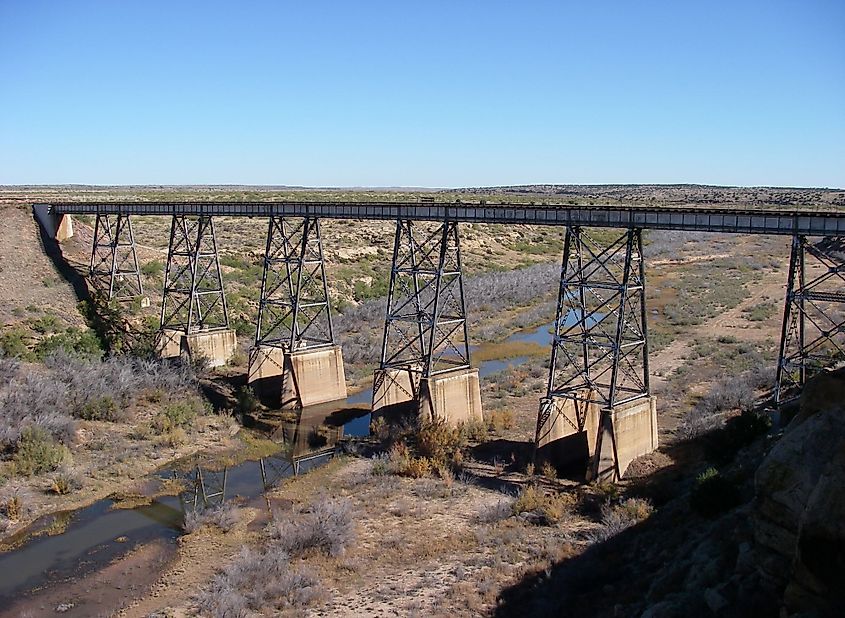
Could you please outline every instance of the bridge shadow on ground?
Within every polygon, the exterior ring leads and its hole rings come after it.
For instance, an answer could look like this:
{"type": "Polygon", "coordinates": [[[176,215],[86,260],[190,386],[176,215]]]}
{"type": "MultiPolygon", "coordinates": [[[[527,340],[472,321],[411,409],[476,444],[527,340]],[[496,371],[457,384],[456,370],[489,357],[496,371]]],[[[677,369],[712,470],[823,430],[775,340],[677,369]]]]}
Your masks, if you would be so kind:
{"type": "Polygon", "coordinates": [[[80,275],[76,268],[67,261],[58,242],[55,238],[52,238],[33,213],[33,219],[38,229],[43,250],[61,276],[71,285],[78,302],[91,302],[92,298],[90,290],[84,277],[80,275]]]}
{"type": "MultiPolygon", "coordinates": [[[[676,443],[638,461],[642,473],[647,471],[648,457],[663,459],[662,467],[646,475],[626,480],[621,486],[625,497],[647,498],[656,509],[649,518],[612,536],[610,528],[573,532],[574,542],[594,542],[586,550],[577,554],[577,545],[561,547],[560,555],[570,555],[547,568],[526,573],[521,580],[502,592],[493,615],[504,618],[528,616],[585,616],[601,618],[623,618],[647,615],[651,618],[709,618],[713,616],[775,618],[778,614],[772,595],[752,579],[737,584],[735,575],[740,564],[740,546],[753,544],[753,519],[751,515],[754,472],[765,451],[766,440],[757,440],[739,450],[733,443],[726,445],[730,433],[721,430],[691,441],[676,443]],[[697,474],[717,460],[728,463],[721,469],[737,482],[741,496],[739,505],[713,518],[706,518],[691,508],[690,497],[697,474]],[[717,589],[730,601],[714,613],[712,589],[717,589]]],[[[602,493],[597,493],[581,503],[578,513],[601,523],[602,493]]]]}

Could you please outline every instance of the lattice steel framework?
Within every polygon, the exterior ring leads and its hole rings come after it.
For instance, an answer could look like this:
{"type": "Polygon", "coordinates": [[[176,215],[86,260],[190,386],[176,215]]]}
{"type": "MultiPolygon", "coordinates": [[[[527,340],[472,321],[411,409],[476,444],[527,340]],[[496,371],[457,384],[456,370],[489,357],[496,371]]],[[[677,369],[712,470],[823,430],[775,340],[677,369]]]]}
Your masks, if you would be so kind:
{"type": "Polygon", "coordinates": [[[132,300],[144,294],[137,258],[130,216],[126,215],[97,215],[95,221],[92,253],[89,268],[89,277],[94,288],[111,299],[121,301],[132,300]]]}
{"type": "Polygon", "coordinates": [[[434,227],[422,226],[412,220],[397,220],[387,308],[380,365],[381,369],[403,369],[424,378],[457,369],[470,367],[470,361],[457,222],[447,221],[434,227]]]}
{"type": "Polygon", "coordinates": [[[212,216],[195,217],[179,215],[173,217],[172,221],[161,314],[161,327],[187,333],[228,328],[228,313],[218,256],[212,216]]]}
{"type": "MultiPolygon", "coordinates": [[[[580,227],[567,228],[565,240],[547,393],[541,404],[538,417],[537,438],[553,410],[554,398],[568,398],[581,402],[597,404],[607,411],[618,405],[649,396],[648,349],[645,298],[645,284],[641,229],[631,229],[602,247],[580,227]]],[[[586,405],[578,405],[579,414],[577,430],[584,430],[586,405]]]]}
{"type": "Polygon", "coordinates": [[[796,398],[807,379],[825,367],[845,359],[845,237],[828,237],[811,244],[804,235],[793,236],[778,365],[776,377],[775,401],[778,406],[796,398]],[[813,257],[815,264],[808,274],[806,255],[813,257]]]}
{"type": "Polygon", "coordinates": [[[269,220],[256,335],[256,346],[282,347],[291,351],[304,348],[310,349],[334,345],[333,330],[327,283],[324,267],[319,220],[315,218],[307,218],[291,220],[280,217],[273,217],[269,220]]]}

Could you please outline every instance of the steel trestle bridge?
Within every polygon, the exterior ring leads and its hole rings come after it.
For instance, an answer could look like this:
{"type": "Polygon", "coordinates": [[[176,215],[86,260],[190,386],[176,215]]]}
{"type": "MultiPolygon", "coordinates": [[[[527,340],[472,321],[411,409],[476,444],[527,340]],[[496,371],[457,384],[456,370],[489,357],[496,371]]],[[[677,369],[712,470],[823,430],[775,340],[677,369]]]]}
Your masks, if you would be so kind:
{"type": "MultiPolygon", "coordinates": [[[[599,429],[589,450],[594,475],[604,466],[616,479],[624,472],[613,422],[615,411],[638,402],[652,401],[649,382],[646,289],[642,231],[646,229],[719,233],[785,235],[792,239],[774,396],[776,406],[794,400],[810,375],[845,359],[845,212],[797,210],[604,205],[590,206],[544,203],[438,202],[424,196],[420,202],[292,201],[240,202],[61,202],[35,205],[36,214],[45,211],[52,222],[70,214],[96,217],[90,278],[110,299],[125,300],[142,293],[130,216],[172,216],[172,230],[164,283],[161,331],[198,334],[229,327],[212,217],[257,217],[269,220],[254,348],[275,349],[288,355],[304,350],[336,348],[320,236],[319,219],[378,220],[395,222],[396,232],[379,371],[374,385],[396,395],[396,387],[413,400],[424,396],[427,381],[471,369],[458,231],[460,223],[555,226],[566,229],[547,391],[538,413],[536,444],[549,437],[554,415],[561,415],[561,401],[572,412],[566,419],[573,431],[588,434],[589,416],[600,412],[599,429]],[[603,234],[600,242],[591,236],[590,228],[616,228],[619,234],[603,234]]],[[[474,388],[480,408],[476,373],[474,388]]]]}

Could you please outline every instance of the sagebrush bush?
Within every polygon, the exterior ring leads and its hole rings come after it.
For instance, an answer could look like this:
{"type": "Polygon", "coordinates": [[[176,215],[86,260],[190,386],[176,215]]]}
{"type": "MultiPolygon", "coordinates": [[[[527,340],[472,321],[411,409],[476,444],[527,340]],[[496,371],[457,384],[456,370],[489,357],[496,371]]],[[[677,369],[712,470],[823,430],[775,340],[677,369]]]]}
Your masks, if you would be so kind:
{"type": "Polygon", "coordinates": [[[417,447],[420,455],[433,461],[444,463],[452,460],[455,453],[466,445],[466,439],[461,429],[452,427],[443,418],[435,418],[421,423],[417,436],[417,447]]]}
{"type": "Polygon", "coordinates": [[[711,467],[697,476],[695,485],[690,495],[690,505],[698,513],[705,517],[713,517],[729,510],[740,504],[741,498],[738,488],[735,483],[721,475],[716,469],[711,467]]]}
{"type": "Polygon", "coordinates": [[[241,519],[241,512],[239,508],[232,503],[225,503],[212,507],[203,509],[201,508],[187,510],[184,517],[183,528],[186,533],[190,534],[204,526],[210,525],[216,527],[225,533],[231,531],[241,519]]]}
{"type": "Polygon", "coordinates": [[[203,402],[196,396],[191,396],[180,400],[169,402],[153,420],[153,428],[160,434],[166,434],[178,429],[188,429],[198,415],[202,414],[205,410],[203,402]]]}
{"type": "Polygon", "coordinates": [[[14,469],[17,474],[27,476],[54,471],[62,464],[70,461],[70,453],[66,447],[55,442],[50,433],[40,427],[27,427],[21,433],[13,458],[14,469]]]}
{"type": "Polygon", "coordinates": [[[601,526],[596,530],[590,533],[589,537],[592,542],[603,542],[625,530],[648,518],[654,510],[651,503],[645,499],[635,498],[629,498],[618,503],[606,502],[601,509],[601,526]]]}
{"type": "Polygon", "coordinates": [[[573,497],[567,494],[554,494],[548,495],[536,485],[529,485],[522,489],[512,504],[512,514],[517,515],[524,513],[532,513],[540,517],[541,523],[554,524],[564,518],[573,504],[573,497]]]}
{"type": "Polygon", "coordinates": [[[293,555],[299,555],[313,549],[318,550],[330,556],[340,556],[353,540],[355,535],[351,501],[347,499],[332,499],[324,498],[316,502],[308,509],[299,513],[292,518],[278,518],[271,523],[268,529],[270,536],[282,550],[293,555]]]}
{"type": "Polygon", "coordinates": [[[317,576],[305,568],[294,569],[290,565],[288,554],[276,543],[261,549],[244,547],[236,558],[214,577],[209,587],[202,591],[196,599],[200,613],[218,618],[240,618],[248,615],[249,610],[258,611],[269,608],[282,610],[292,607],[303,607],[326,595],[317,576]]]}

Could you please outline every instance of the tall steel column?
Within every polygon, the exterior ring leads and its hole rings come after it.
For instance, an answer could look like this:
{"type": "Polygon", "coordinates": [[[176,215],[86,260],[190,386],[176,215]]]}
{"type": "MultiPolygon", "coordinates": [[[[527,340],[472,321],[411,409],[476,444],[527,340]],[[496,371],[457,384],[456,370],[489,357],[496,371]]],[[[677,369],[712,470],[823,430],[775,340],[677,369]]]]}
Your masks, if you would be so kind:
{"type": "Polygon", "coordinates": [[[434,376],[452,370],[470,367],[470,358],[462,277],[458,225],[455,221],[446,221],[434,227],[419,224],[411,220],[398,220],[396,226],[391,275],[380,365],[380,369],[402,369],[423,378],[434,376]]]}
{"type": "Polygon", "coordinates": [[[172,219],[167,265],[165,273],[161,319],[161,328],[188,333],[229,328],[228,314],[217,250],[212,216],[197,216],[175,215],[172,219]]]}
{"type": "MultiPolygon", "coordinates": [[[[649,396],[648,349],[645,297],[645,284],[641,229],[631,229],[604,245],[597,242],[580,227],[569,227],[566,232],[547,392],[540,405],[537,424],[536,443],[540,443],[544,429],[550,427],[550,418],[556,409],[555,400],[573,399],[576,419],[567,419],[574,431],[584,431],[588,407],[595,404],[601,411],[601,426],[609,429],[611,437],[610,414],[614,407],[649,396]]],[[[601,451],[599,443],[595,448],[596,454],[601,451]]],[[[599,431],[599,442],[603,432],[599,431]]]]}
{"type": "Polygon", "coordinates": [[[264,262],[255,345],[277,347],[292,351],[330,346],[334,344],[333,330],[327,283],[324,267],[319,220],[315,218],[296,219],[292,222],[282,217],[272,217],[269,221],[264,262]]]}
{"type": "Polygon", "coordinates": [[[110,300],[115,299],[119,301],[132,300],[143,295],[143,288],[139,270],[131,221],[128,215],[98,215],[95,221],[92,253],[89,268],[89,276],[93,286],[110,300]]]}
{"type": "Polygon", "coordinates": [[[806,235],[797,235],[793,237],[775,388],[775,405],[781,405],[795,399],[808,379],[825,367],[845,359],[845,237],[825,237],[814,243],[808,242],[806,235]],[[815,267],[809,277],[806,261],[808,255],[813,258],[815,267]]]}

